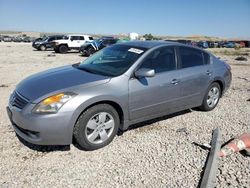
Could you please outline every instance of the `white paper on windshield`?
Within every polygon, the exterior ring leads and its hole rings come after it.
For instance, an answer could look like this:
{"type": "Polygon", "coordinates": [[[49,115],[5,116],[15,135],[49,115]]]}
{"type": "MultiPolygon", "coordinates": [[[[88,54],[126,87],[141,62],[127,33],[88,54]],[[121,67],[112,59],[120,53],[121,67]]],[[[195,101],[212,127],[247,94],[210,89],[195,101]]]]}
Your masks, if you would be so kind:
{"type": "Polygon", "coordinates": [[[138,49],[134,48],[131,48],[127,51],[139,54],[143,53],[143,50],[138,49]]]}

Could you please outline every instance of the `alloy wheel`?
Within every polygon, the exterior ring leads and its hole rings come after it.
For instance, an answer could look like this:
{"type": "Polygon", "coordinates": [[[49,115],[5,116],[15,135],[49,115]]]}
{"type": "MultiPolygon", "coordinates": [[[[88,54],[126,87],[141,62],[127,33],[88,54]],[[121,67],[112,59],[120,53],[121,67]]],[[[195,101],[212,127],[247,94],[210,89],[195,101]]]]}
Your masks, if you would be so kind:
{"type": "Polygon", "coordinates": [[[211,108],[213,108],[217,103],[219,99],[220,95],[220,90],[216,87],[212,87],[208,93],[207,100],[207,105],[211,108]]]}
{"type": "Polygon", "coordinates": [[[111,136],[115,126],[114,117],[113,119],[112,115],[106,112],[101,112],[96,114],[90,118],[85,129],[85,133],[86,137],[90,143],[95,144],[100,144],[106,141],[111,136]]]}

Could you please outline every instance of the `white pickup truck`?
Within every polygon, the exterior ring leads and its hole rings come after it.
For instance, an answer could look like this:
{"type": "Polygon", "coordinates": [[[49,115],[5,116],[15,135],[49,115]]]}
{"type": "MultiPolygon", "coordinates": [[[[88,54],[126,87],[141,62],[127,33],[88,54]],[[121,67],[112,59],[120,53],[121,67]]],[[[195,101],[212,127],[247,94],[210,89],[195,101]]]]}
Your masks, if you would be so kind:
{"type": "Polygon", "coordinates": [[[82,45],[87,41],[92,41],[93,39],[94,38],[88,35],[70,34],[71,35],[66,35],[62,38],[64,39],[56,40],[53,43],[54,51],[58,53],[65,53],[71,50],[76,49],[74,50],[79,50],[81,46],[82,45]]]}

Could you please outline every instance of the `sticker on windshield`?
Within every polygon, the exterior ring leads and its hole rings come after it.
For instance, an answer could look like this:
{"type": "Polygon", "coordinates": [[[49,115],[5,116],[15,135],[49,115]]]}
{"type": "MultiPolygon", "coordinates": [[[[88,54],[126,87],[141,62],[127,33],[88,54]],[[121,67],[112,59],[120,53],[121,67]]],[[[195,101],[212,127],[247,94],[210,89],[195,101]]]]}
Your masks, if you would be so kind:
{"type": "Polygon", "coordinates": [[[143,53],[144,51],[139,49],[133,48],[131,48],[127,51],[139,54],[143,53]]]}

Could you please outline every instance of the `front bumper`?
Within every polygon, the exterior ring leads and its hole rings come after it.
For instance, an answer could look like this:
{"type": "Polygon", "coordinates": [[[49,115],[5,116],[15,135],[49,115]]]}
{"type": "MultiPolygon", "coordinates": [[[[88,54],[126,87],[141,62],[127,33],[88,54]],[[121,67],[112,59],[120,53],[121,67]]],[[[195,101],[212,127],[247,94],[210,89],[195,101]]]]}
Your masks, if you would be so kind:
{"type": "Polygon", "coordinates": [[[38,49],[39,49],[40,45],[33,43],[32,46],[33,48],[38,49]]]}
{"type": "Polygon", "coordinates": [[[42,145],[67,145],[72,143],[72,134],[73,126],[70,121],[72,116],[71,112],[67,113],[61,113],[53,114],[39,115],[27,112],[30,107],[25,108],[25,110],[21,110],[15,107],[9,106],[11,107],[7,107],[7,112],[10,120],[17,135],[18,135],[25,140],[33,144],[42,145]]]}

